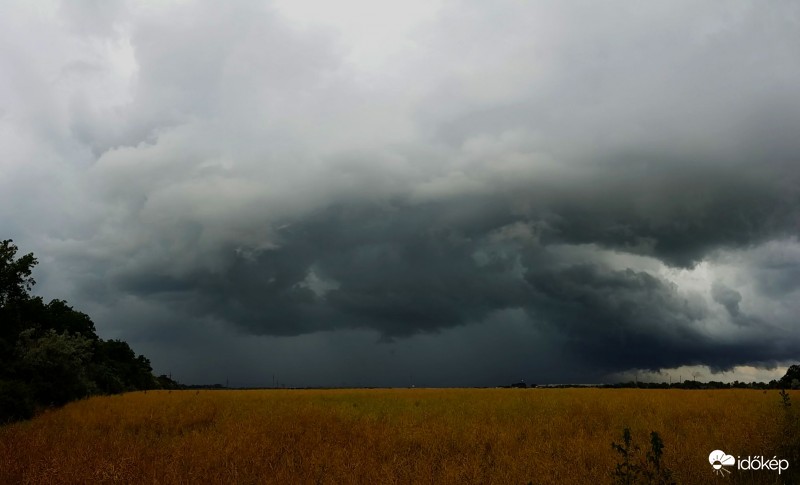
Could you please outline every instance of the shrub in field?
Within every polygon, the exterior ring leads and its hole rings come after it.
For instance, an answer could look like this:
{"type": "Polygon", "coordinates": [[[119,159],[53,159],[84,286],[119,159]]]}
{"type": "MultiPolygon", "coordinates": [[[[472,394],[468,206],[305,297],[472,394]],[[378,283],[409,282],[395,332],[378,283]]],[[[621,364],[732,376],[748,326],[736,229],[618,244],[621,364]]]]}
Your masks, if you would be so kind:
{"type": "Polygon", "coordinates": [[[623,431],[623,440],[621,444],[612,441],[612,449],[620,455],[621,461],[617,463],[613,475],[615,485],[636,485],[640,484],[657,485],[671,485],[675,483],[672,479],[672,471],[662,463],[664,445],[662,440],[657,432],[651,432],[650,439],[650,448],[642,458],[639,446],[632,443],[632,439],[630,429],[626,427],[623,431]]]}
{"type": "Polygon", "coordinates": [[[788,483],[800,483],[800,418],[792,407],[790,396],[785,390],[781,390],[779,394],[781,399],[781,406],[783,414],[782,418],[783,424],[779,438],[780,442],[778,449],[777,456],[788,460],[790,464],[795,464],[795,467],[790,466],[785,475],[788,483]]]}
{"type": "Polygon", "coordinates": [[[634,483],[638,478],[640,474],[639,466],[633,462],[633,453],[638,451],[638,447],[632,445],[632,441],[630,429],[626,427],[623,432],[623,444],[618,444],[612,441],[612,449],[616,451],[620,456],[621,462],[617,462],[613,475],[615,478],[615,484],[628,485],[634,483]]]}

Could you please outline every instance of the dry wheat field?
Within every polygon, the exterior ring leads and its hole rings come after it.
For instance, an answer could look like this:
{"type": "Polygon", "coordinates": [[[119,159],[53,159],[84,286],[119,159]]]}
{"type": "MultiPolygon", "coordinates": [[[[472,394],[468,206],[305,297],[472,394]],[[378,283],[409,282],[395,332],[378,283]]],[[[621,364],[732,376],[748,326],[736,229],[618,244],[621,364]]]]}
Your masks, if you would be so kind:
{"type": "Polygon", "coordinates": [[[776,482],[770,473],[740,472],[731,479],[717,479],[707,461],[709,451],[720,448],[734,453],[760,455],[774,449],[780,433],[781,410],[777,391],[592,389],[477,389],[149,391],[86,399],[43,414],[31,421],[0,427],[0,483],[114,483],[447,484],[610,483],[618,457],[611,447],[612,441],[620,442],[623,428],[630,427],[634,443],[646,447],[650,431],[658,431],[665,445],[664,460],[678,483],[776,482]]]}

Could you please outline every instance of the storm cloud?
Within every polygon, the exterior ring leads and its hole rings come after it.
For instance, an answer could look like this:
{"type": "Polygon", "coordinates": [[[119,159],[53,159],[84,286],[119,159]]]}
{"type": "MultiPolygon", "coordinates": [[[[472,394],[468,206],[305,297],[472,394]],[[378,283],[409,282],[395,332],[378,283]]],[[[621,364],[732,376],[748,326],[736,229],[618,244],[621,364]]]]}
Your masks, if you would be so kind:
{"type": "Polygon", "coordinates": [[[0,222],[4,235],[40,258],[39,293],[64,299],[93,316],[102,336],[124,338],[152,358],[157,371],[173,370],[191,382],[234,374],[245,384],[268,384],[276,368],[293,374],[295,385],[406,385],[410,379],[429,385],[486,385],[512,379],[597,381],[619,372],[706,365],[714,372],[745,365],[772,368],[800,359],[797,323],[800,257],[800,87],[800,7],[789,2],[661,5],[626,2],[412,2],[395,12],[348,1],[334,8],[309,2],[240,2],[224,5],[202,0],[176,3],[78,2],[3,5],[0,97],[0,222]]]}

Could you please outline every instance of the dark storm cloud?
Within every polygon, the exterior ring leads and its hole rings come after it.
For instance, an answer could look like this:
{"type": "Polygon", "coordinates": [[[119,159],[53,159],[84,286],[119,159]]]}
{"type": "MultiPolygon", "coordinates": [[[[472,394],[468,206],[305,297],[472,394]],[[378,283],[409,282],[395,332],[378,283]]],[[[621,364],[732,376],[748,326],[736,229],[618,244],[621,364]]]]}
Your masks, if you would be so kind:
{"type": "Polygon", "coordinates": [[[787,167],[773,167],[766,163],[758,168],[759,173],[743,164],[728,168],[715,166],[707,160],[698,159],[690,163],[679,160],[669,161],[646,155],[635,157],[622,155],[620,160],[612,163],[575,183],[550,189],[553,193],[550,201],[546,196],[530,205],[536,209],[550,208],[554,239],[575,243],[597,243],[616,249],[654,256],[671,265],[690,267],[705,258],[709,252],[721,248],[737,248],[795,234],[800,213],[800,185],[796,174],[787,167]]]}
{"type": "MultiPolygon", "coordinates": [[[[526,277],[538,291],[535,304],[530,307],[537,320],[552,326],[554,331],[564,334],[568,345],[579,359],[594,367],[610,371],[633,368],[654,370],[689,365],[705,364],[714,369],[727,369],[742,363],[762,363],[792,358],[793,350],[780,342],[786,337],[782,332],[762,326],[760,335],[721,340],[718,335],[709,334],[705,324],[711,312],[700,295],[681,295],[676,286],[644,272],[629,270],[612,270],[599,265],[570,265],[558,271],[531,272],[526,277]]],[[[726,293],[718,288],[714,295],[731,303],[733,289],[726,293]]]]}
{"type": "MultiPolygon", "coordinates": [[[[593,243],[615,250],[653,256],[669,264],[691,265],[721,247],[734,248],[758,243],[791,231],[795,213],[782,202],[778,186],[757,185],[725,175],[713,180],[665,174],[658,182],[650,179],[618,180],[599,188],[588,186],[534,188],[524,191],[516,189],[507,197],[474,196],[419,204],[398,201],[354,202],[339,204],[285,224],[276,232],[274,248],[244,252],[228,247],[225,266],[220,271],[189,273],[180,278],[160,274],[154,267],[135,268],[121,279],[122,289],[148,295],[196,294],[190,308],[209,311],[263,334],[293,334],[346,326],[366,326],[389,335],[404,335],[482,320],[489,311],[531,304],[531,290],[515,272],[521,256],[532,258],[526,270],[530,271],[543,262],[547,245],[593,243]],[[518,222],[536,227],[536,245],[523,251],[512,243],[493,240],[492,233],[518,222]],[[313,276],[336,283],[323,296],[317,295],[305,281],[313,271],[313,276]]],[[[734,314],[739,304],[717,284],[712,289],[712,296],[734,314]]],[[[658,309],[666,303],[651,302],[658,309]]]]}
{"type": "Polygon", "coordinates": [[[102,332],[144,344],[165,367],[177,362],[192,376],[211,371],[188,351],[169,353],[182,344],[214,357],[221,368],[243,367],[255,383],[268,368],[291,364],[307,381],[320,366],[378,381],[380,374],[361,371],[372,363],[396,383],[406,382],[404,366],[440,365],[434,384],[469,383],[468,372],[485,385],[519,368],[534,375],[600,378],[607,372],[704,364],[718,370],[741,364],[769,364],[797,357],[800,179],[799,7],[795,3],[595,3],[447,2],[401,22],[377,14],[368,25],[337,10],[338,25],[307,25],[291,15],[292,2],[219,4],[207,1],[147,4],[69,1],[57,8],[5,7],[0,105],[0,205],[16,208],[0,218],[10,237],[42,258],[43,291],[90,311],[102,332]],[[259,364],[261,345],[281,357],[259,364]],[[478,352],[488,368],[464,366],[478,352]],[[451,347],[454,362],[446,363],[438,346],[451,347]],[[384,356],[390,347],[403,357],[384,356]]]}
{"type": "Polygon", "coordinates": [[[195,273],[178,280],[150,273],[126,275],[119,280],[123,290],[156,297],[178,295],[189,298],[188,307],[202,313],[209,312],[258,334],[289,335],[347,327],[370,327],[387,337],[408,335],[421,331],[432,331],[482,320],[489,312],[521,305],[525,299],[519,278],[515,277],[513,255],[487,254],[482,262],[475,259],[486,246],[486,236],[510,219],[474,200],[466,199],[457,204],[432,203],[415,206],[388,202],[374,205],[342,204],[320,211],[304,220],[291,222],[278,231],[276,248],[236,254],[222,271],[213,273],[195,273]],[[328,282],[328,288],[315,289],[314,278],[328,282]]]}
{"type": "Polygon", "coordinates": [[[742,363],[772,363],[793,357],[785,330],[740,313],[740,293],[717,282],[711,287],[711,300],[698,293],[680,292],[677,285],[645,271],[612,269],[597,254],[579,265],[537,235],[535,227],[546,227],[546,223],[510,217],[507,206],[481,198],[468,198],[456,202],[411,205],[400,203],[337,205],[279,229],[276,248],[235,255],[221,272],[190,274],[181,282],[149,273],[150,281],[127,277],[118,280],[122,290],[159,300],[196,318],[209,315],[254,335],[295,335],[352,328],[375,331],[384,341],[484,322],[500,312],[519,309],[531,316],[528,324],[541,330],[540,338],[559,342],[575,362],[581,362],[597,376],[630,368],[655,369],[700,364],[723,370],[742,363]],[[714,311],[712,300],[723,304],[731,318],[714,311]],[[743,325],[754,329],[753,333],[734,330],[743,325]]]}

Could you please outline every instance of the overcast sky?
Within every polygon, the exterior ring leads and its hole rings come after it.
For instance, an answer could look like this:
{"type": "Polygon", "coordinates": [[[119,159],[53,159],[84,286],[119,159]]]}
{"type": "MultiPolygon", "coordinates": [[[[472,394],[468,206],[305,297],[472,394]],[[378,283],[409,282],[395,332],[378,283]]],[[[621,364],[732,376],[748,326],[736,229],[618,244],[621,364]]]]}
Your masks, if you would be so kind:
{"type": "Polygon", "coordinates": [[[92,317],[102,338],[122,338],[151,359],[155,370],[187,383],[226,381],[233,385],[377,385],[458,386],[532,382],[601,382],[633,374],[726,380],[771,379],[800,356],[800,4],[789,1],[554,2],[430,0],[379,2],[365,0],[191,1],[19,1],[3,2],[0,11],[0,235],[39,257],[36,294],[63,299],[92,317]]]}

